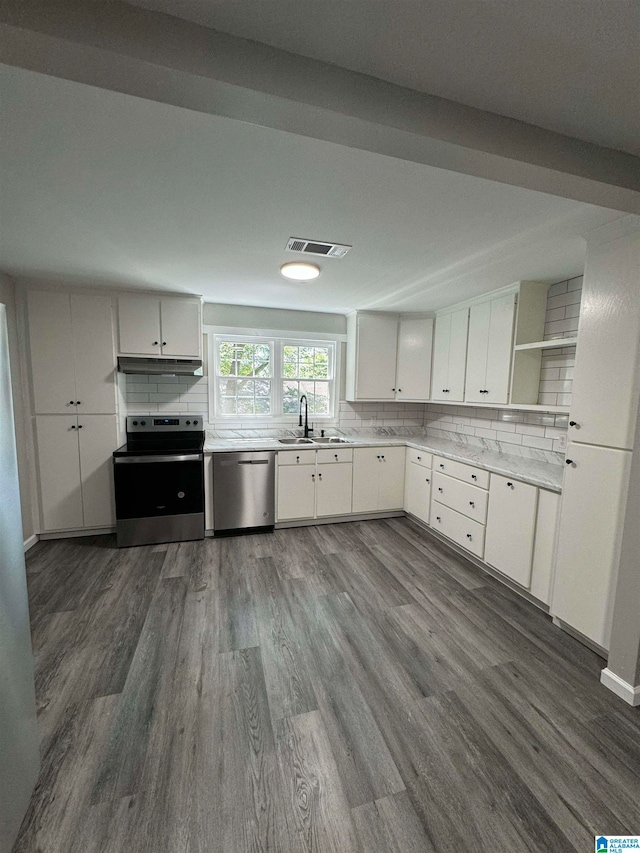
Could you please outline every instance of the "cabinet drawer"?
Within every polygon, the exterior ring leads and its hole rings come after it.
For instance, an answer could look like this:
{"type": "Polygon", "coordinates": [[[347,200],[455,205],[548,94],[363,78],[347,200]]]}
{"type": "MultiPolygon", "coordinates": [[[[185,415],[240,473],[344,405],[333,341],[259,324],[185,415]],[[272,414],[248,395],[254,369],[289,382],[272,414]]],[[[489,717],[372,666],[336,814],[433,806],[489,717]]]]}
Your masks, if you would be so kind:
{"type": "Polygon", "coordinates": [[[484,548],[485,527],[450,508],[441,504],[434,499],[431,508],[431,526],[478,557],[483,558],[484,548]]]}
{"type": "Polygon", "coordinates": [[[432,468],[432,463],[433,455],[429,452],[424,451],[409,447],[407,449],[407,461],[415,463],[427,468],[432,468]]]}
{"type": "Polygon", "coordinates": [[[486,523],[488,499],[489,493],[483,489],[445,475],[436,471],[433,475],[433,493],[434,499],[443,504],[482,524],[486,523]]]}
{"type": "Polygon", "coordinates": [[[332,448],[330,449],[319,449],[317,452],[317,460],[318,464],[343,463],[348,463],[353,461],[353,448],[332,448]]]}
{"type": "Polygon", "coordinates": [[[460,462],[435,456],[433,463],[434,470],[484,489],[488,489],[489,485],[489,472],[460,462]]]}
{"type": "Polygon", "coordinates": [[[315,464],[316,458],[316,449],[309,449],[305,450],[278,451],[278,466],[289,465],[311,465],[315,464]]]}

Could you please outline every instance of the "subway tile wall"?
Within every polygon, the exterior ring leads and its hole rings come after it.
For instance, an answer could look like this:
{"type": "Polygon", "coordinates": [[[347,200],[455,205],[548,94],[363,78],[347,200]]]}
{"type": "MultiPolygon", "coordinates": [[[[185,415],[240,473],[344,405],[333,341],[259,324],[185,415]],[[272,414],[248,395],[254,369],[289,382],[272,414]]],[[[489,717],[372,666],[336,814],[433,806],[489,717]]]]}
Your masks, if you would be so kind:
{"type": "MultiPolygon", "coordinates": [[[[561,337],[575,337],[577,333],[581,299],[583,276],[556,283],[550,287],[548,293],[544,340],[549,340],[561,337]]],[[[576,350],[574,346],[547,351],[543,351],[541,377],[538,404],[570,406],[576,350]]]]}
{"type": "Polygon", "coordinates": [[[208,413],[208,376],[185,376],[175,377],[126,374],[126,401],[128,414],[144,414],[156,412],[178,414],[190,414],[197,413],[206,417],[208,413]]]}
{"type": "Polygon", "coordinates": [[[509,448],[500,445],[525,448],[563,453],[566,448],[566,438],[568,426],[568,415],[534,412],[525,412],[461,406],[426,404],[425,424],[428,434],[442,438],[455,439],[455,434],[484,440],[489,448],[509,452],[509,448]]]}

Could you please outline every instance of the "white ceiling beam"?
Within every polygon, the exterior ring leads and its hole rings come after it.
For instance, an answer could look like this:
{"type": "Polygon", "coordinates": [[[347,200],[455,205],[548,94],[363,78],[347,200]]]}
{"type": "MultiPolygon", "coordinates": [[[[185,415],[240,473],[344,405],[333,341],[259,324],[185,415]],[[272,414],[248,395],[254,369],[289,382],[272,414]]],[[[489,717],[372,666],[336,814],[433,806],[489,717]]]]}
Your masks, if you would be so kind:
{"type": "Polygon", "coordinates": [[[122,2],[93,2],[89,0],[5,0],[0,9],[0,60],[6,64],[123,93],[310,137],[631,213],[640,213],[640,158],[554,133],[519,121],[489,113],[199,26],[164,14],[139,9],[122,2]]]}

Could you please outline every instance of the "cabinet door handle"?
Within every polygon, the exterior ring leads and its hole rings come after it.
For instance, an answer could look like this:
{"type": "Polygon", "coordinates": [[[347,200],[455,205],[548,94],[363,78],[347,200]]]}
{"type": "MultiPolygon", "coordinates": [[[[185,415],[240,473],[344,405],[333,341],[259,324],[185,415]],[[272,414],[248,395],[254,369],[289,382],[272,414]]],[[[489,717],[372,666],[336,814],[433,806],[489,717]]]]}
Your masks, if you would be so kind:
{"type": "Polygon", "coordinates": [[[402,389],[400,388],[398,388],[398,392],[401,393],[402,391],[402,389]]]}
{"type": "Polygon", "coordinates": [[[78,429],[82,429],[83,428],[82,425],[78,425],[78,429]]]}
{"type": "Polygon", "coordinates": [[[314,479],[315,481],[315,473],[314,473],[311,476],[313,481],[314,479]]]}
{"type": "Polygon", "coordinates": [[[338,454],[334,454],[335,459],[338,460],[338,454]]]}
{"type": "Polygon", "coordinates": [[[444,464],[439,464],[439,467],[442,469],[444,469],[445,465],[444,467],[444,464]]]}
{"type": "Polygon", "coordinates": [[[383,454],[381,457],[381,458],[384,462],[385,457],[383,454]]]}
{"type": "Polygon", "coordinates": [[[318,476],[318,477],[321,481],[322,477],[322,473],[319,473],[318,476]]]}
{"type": "Polygon", "coordinates": [[[573,421],[569,421],[569,426],[573,427],[578,426],[577,422],[572,420],[573,421]]]}
{"type": "Polygon", "coordinates": [[[76,401],[76,405],[80,405],[81,403],[81,401],[76,401]]]}
{"type": "Polygon", "coordinates": [[[475,503],[474,501],[470,501],[469,504],[471,507],[475,507],[475,503]]]}
{"type": "Polygon", "coordinates": [[[162,346],[167,346],[167,342],[165,341],[163,341],[162,344],[162,346]]]}
{"type": "Polygon", "coordinates": [[[471,475],[471,476],[473,480],[477,480],[477,475],[471,475]]]}
{"type": "Polygon", "coordinates": [[[417,460],[420,461],[421,461],[421,456],[417,456],[417,460]]]}
{"type": "Polygon", "coordinates": [[[77,428],[75,427],[77,426],[73,425],[72,424],[71,429],[75,430],[77,428]]]}
{"type": "Polygon", "coordinates": [[[153,344],[153,346],[158,346],[159,342],[158,341],[154,341],[153,344]]]}
{"type": "Polygon", "coordinates": [[[300,456],[296,456],[296,461],[298,464],[300,460],[300,456]]]}
{"type": "Polygon", "coordinates": [[[427,477],[425,481],[426,483],[430,483],[430,481],[427,477]]]}
{"type": "Polygon", "coordinates": [[[472,535],[470,534],[466,534],[466,536],[471,542],[472,538],[472,535]]]}
{"type": "Polygon", "coordinates": [[[439,487],[438,490],[441,493],[443,493],[443,488],[441,487],[439,487]]]}
{"type": "Polygon", "coordinates": [[[566,459],[565,462],[568,465],[573,465],[574,463],[575,462],[571,459],[566,459]]]}
{"type": "Polygon", "coordinates": [[[394,392],[396,392],[396,388],[394,388],[390,389],[394,392]]]}
{"type": "Polygon", "coordinates": [[[436,516],[436,520],[439,522],[441,522],[441,518],[440,516],[436,516]]]}
{"type": "Polygon", "coordinates": [[[72,400],[70,400],[69,403],[69,405],[74,405],[74,401],[72,400]]]}
{"type": "Polygon", "coordinates": [[[511,482],[507,482],[507,486],[513,489],[514,487],[513,483],[511,482]]]}

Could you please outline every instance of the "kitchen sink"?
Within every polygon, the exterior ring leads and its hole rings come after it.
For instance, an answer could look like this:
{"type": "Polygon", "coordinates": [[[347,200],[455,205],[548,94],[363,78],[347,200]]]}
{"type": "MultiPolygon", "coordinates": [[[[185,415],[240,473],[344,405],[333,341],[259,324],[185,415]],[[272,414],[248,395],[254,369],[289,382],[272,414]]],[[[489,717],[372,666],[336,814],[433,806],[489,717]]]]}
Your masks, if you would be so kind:
{"type": "Polygon", "coordinates": [[[315,443],[330,444],[349,444],[353,442],[348,439],[340,437],[323,437],[321,438],[314,438],[312,441],[315,443]]]}
{"type": "Polygon", "coordinates": [[[278,442],[287,445],[313,444],[314,443],[313,439],[300,437],[301,438],[290,438],[278,439],[278,442]]]}

